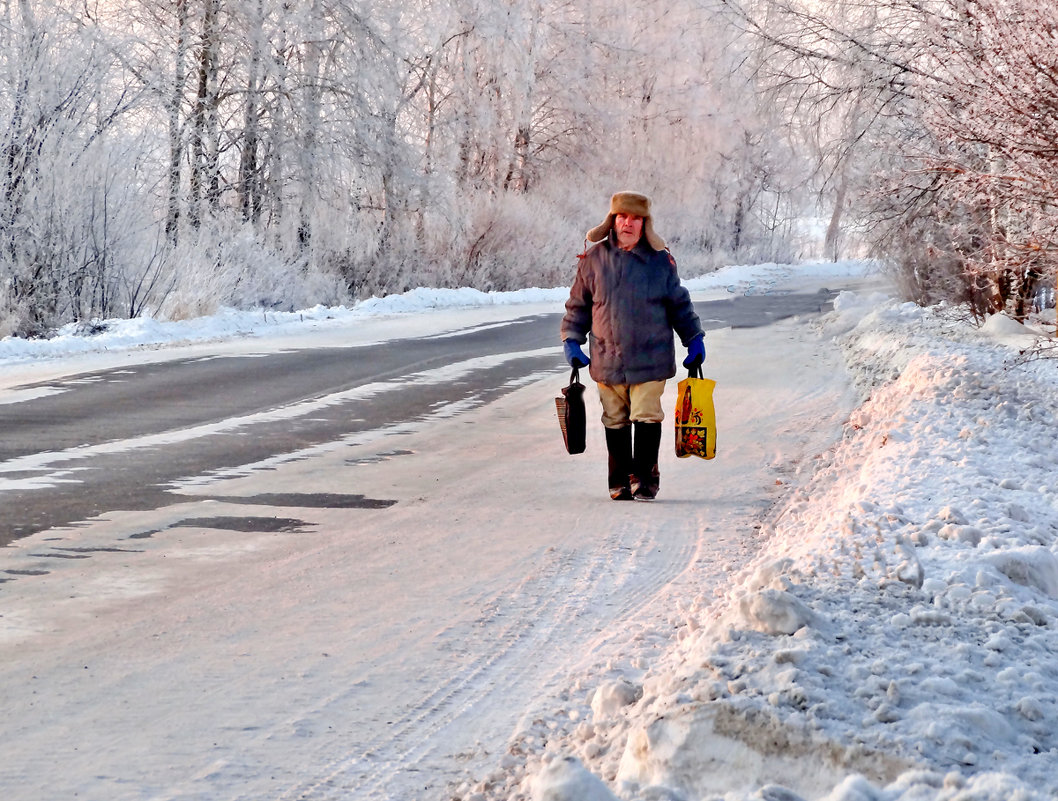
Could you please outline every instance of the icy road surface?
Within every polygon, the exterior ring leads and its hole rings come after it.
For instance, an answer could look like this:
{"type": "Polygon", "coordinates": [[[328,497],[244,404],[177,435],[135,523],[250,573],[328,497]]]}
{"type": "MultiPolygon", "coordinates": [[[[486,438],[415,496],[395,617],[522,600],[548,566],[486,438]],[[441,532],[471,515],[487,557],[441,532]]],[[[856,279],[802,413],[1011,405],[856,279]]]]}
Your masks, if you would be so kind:
{"type": "MultiPolygon", "coordinates": [[[[590,425],[587,454],[570,458],[563,450],[552,404],[566,373],[551,371],[484,407],[439,406],[427,422],[368,432],[179,488],[187,502],[149,512],[110,513],[80,526],[49,530],[18,541],[0,553],[0,690],[4,712],[0,730],[0,797],[14,801],[37,799],[441,799],[470,776],[504,769],[506,746],[538,716],[549,717],[617,664],[643,663],[671,643],[668,613],[681,598],[716,590],[754,555],[756,521],[798,479],[797,464],[831,444],[854,403],[836,347],[798,319],[767,327],[709,332],[706,375],[717,380],[718,456],[713,462],[675,459],[667,422],[660,499],[654,504],[615,504],[607,498],[602,426],[590,425]],[[394,503],[370,508],[327,508],[318,499],[353,494],[394,503]]],[[[676,384],[670,381],[665,407],[674,404],[676,384]]]]}

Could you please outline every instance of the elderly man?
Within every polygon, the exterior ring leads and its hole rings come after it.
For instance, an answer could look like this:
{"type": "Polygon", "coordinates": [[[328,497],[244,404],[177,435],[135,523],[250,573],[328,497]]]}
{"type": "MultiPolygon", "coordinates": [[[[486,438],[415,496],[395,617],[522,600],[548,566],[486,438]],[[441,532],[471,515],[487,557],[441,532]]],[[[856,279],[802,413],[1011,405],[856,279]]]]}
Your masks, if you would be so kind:
{"type": "Polygon", "coordinates": [[[567,361],[574,367],[590,366],[590,376],[598,383],[608,454],[608,474],[610,497],[615,500],[654,500],[659,488],[658,458],[664,415],[661,405],[666,380],[676,374],[673,330],[689,352],[683,366],[700,365],[705,359],[704,334],[687,291],[681,284],[674,259],[654,230],[649,197],[633,192],[614,193],[606,220],[588,232],[587,241],[594,244],[582,254],[560,329],[567,361]],[[590,335],[590,358],[581,350],[590,335]]]}

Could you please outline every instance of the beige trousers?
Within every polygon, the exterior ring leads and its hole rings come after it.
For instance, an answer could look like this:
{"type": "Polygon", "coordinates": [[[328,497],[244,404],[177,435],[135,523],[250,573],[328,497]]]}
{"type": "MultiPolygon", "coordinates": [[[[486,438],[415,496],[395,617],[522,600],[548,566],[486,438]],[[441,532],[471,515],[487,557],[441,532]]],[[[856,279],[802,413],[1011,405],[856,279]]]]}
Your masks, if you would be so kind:
{"type": "Polygon", "coordinates": [[[665,419],[661,404],[666,382],[662,380],[632,385],[612,385],[598,384],[600,398],[603,410],[602,421],[605,428],[623,428],[633,422],[659,423],[665,419]]]}

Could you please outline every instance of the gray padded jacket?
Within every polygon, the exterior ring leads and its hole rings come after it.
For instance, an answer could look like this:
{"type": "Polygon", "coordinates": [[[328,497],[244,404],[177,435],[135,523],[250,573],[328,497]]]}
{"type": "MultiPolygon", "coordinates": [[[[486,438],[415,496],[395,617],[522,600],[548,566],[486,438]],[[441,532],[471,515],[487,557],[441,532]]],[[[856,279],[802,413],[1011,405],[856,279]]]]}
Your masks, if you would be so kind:
{"type": "Polygon", "coordinates": [[[635,384],[671,378],[676,372],[673,330],[685,346],[703,332],[688,293],[678,277],[675,261],[668,251],[655,251],[642,241],[629,252],[617,247],[615,236],[612,231],[610,237],[591,247],[581,258],[561,326],[561,337],[583,344],[591,333],[589,373],[595,382],[611,385],[635,384]]]}

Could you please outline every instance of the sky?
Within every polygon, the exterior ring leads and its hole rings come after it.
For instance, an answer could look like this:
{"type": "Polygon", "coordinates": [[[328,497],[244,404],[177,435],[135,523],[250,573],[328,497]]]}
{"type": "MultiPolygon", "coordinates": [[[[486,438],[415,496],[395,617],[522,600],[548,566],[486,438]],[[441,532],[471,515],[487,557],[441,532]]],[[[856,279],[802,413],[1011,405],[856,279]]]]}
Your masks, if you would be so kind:
{"type": "MultiPolygon", "coordinates": [[[[660,499],[653,504],[614,504],[605,497],[601,432],[591,427],[586,455],[562,454],[551,405],[563,371],[532,376],[497,402],[475,410],[441,409],[425,421],[187,484],[187,503],[147,513],[119,512],[19,541],[0,553],[0,687],[8,713],[0,727],[0,792],[6,798],[306,798],[621,801],[1001,801],[1058,797],[1058,745],[1051,723],[1058,714],[1058,491],[1054,486],[1058,382],[1052,361],[1017,358],[1054,325],[1053,312],[1025,327],[1000,315],[979,328],[956,309],[902,304],[868,263],[736,266],[688,283],[697,300],[740,293],[841,288],[833,313],[752,329],[709,331],[705,372],[717,382],[718,457],[710,462],[664,456],[660,499]],[[208,497],[260,494],[281,487],[350,488],[398,503],[373,511],[273,509],[275,519],[298,518],[300,534],[210,529],[231,507],[208,497]]],[[[0,402],[32,402],[23,385],[96,369],[199,354],[250,352],[435,333],[561,307],[565,288],[502,295],[421,290],[344,309],[314,309],[288,315],[231,312],[187,322],[115,321],[101,335],[0,342],[0,402]]]]}

